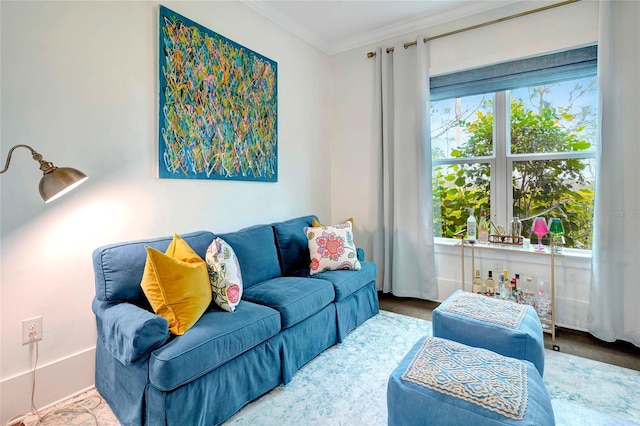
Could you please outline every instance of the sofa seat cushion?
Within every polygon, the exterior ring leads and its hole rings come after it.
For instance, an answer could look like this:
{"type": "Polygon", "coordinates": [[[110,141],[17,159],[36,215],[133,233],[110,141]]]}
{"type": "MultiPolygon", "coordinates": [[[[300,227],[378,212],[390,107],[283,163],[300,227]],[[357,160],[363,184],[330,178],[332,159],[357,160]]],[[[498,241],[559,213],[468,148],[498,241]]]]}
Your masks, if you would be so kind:
{"type": "Polygon", "coordinates": [[[182,336],[177,336],[164,346],[154,351],[149,362],[149,381],[156,388],[162,391],[170,391],[182,385],[193,381],[259,344],[278,334],[281,328],[279,313],[268,307],[243,301],[232,314],[215,307],[206,312],[194,326],[182,336]]]}
{"type": "Polygon", "coordinates": [[[335,301],[338,302],[346,298],[359,290],[371,282],[374,281],[377,275],[377,267],[375,263],[366,261],[361,261],[361,270],[346,270],[328,271],[313,275],[314,279],[318,278],[329,281],[333,284],[335,291],[335,301]]]}
{"type": "Polygon", "coordinates": [[[243,298],[252,302],[268,306],[280,312],[281,316],[282,329],[288,328],[310,317],[332,302],[335,296],[333,285],[328,281],[314,278],[292,277],[278,277],[261,283],[245,290],[243,298]]]}

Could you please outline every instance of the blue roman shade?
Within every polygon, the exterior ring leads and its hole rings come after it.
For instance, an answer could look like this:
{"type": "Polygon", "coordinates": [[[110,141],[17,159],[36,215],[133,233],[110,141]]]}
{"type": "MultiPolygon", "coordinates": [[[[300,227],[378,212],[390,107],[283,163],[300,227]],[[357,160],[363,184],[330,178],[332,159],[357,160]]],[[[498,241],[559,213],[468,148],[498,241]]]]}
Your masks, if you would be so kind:
{"type": "Polygon", "coordinates": [[[590,46],[536,57],[517,60],[470,70],[437,76],[430,77],[431,101],[462,97],[508,90],[536,85],[549,84],[574,79],[592,77],[597,74],[597,45],[590,46]]]}

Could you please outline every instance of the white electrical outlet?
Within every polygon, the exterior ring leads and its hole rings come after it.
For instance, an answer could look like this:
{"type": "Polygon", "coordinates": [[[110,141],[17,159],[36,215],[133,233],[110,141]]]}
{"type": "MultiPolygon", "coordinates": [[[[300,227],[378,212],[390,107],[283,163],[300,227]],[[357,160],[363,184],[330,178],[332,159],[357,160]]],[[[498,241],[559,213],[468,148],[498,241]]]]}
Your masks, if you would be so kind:
{"type": "Polygon", "coordinates": [[[42,340],[43,336],[42,320],[42,316],[38,316],[30,319],[22,320],[22,341],[24,345],[37,341],[42,340]]]}

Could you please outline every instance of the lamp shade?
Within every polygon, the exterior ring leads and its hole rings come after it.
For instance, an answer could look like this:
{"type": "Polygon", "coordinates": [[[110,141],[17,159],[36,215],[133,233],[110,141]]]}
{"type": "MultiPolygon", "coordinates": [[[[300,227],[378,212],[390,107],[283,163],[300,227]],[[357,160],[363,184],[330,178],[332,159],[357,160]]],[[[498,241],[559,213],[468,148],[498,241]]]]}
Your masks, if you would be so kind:
{"type": "Polygon", "coordinates": [[[39,188],[41,196],[46,203],[50,202],[70,191],[88,179],[86,175],[77,169],[65,167],[58,168],[54,168],[51,172],[45,173],[40,181],[39,188]]]}
{"type": "Polygon", "coordinates": [[[87,175],[77,169],[65,167],[59,168],[55,166],[50,162],[43,160],[42,155],[29,146],[23,144],[19,144],[12,147],[8,153],[4,169],[0,170],[0,174],[7,173],[14,149],[23,148],[31,150],[32,158],[40,164],[40,170],[44,173],[39,185],[39,189],[42,199],[47,203],[63,195],[76,187],[88,179],[87,175]]]}

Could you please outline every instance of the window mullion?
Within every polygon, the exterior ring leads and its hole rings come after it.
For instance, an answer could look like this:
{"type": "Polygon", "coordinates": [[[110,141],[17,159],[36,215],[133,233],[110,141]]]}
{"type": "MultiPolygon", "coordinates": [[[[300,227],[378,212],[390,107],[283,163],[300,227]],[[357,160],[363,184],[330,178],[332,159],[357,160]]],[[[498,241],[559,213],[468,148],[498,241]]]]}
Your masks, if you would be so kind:
{"type": "Polygon", "coordinates": [[[499,92],[495,94],[494,113],[494,148],[495,158],[494,169],[491,175],[491,189],[492,219],[496,225],[506,225],[512,210],[508,208],[509,204],[509,191],[507,191],[510,181],[507,166],[507,154],[509,135],[509,114],[507,92],[499,92]]]}

